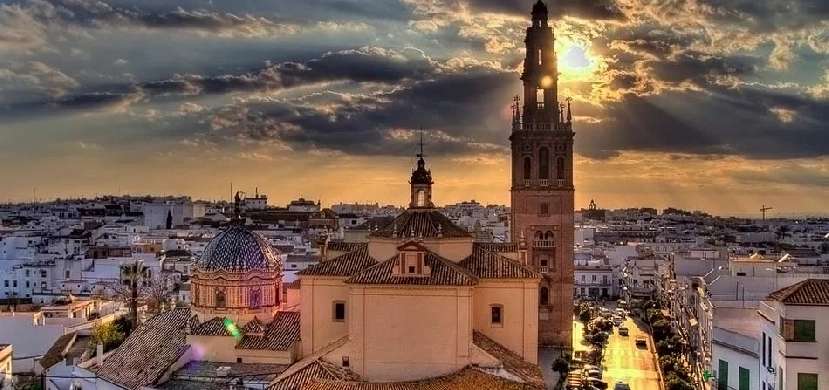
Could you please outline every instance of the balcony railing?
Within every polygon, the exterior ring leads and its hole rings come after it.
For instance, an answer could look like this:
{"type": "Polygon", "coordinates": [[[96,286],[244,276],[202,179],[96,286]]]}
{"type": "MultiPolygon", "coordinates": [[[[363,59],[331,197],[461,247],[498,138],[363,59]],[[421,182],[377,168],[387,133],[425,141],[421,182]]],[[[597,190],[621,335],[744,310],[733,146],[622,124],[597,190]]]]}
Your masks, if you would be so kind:
{"type": "Polygon", "coordinates": [[[541,273],[545,273],[549,272],[549,267],[547,266],[543,266],[539,267],[539,269],[541,273]]]}
{"type": "Polygon", "coordinates": [[[525,179],[524,181],[523,179],[523,185],[526,187],[530,187],[531,185],[531,180],[529,180],[525,179]]]}
{"type": "Polygon", "coordinates": [[[550,247],[554,247],[554,240],[535,240],[534,243],[534,247],[545,247],[543,248],[550,247]]]}
{"type": "Polygon", "coordinates": [[[564,187],[565,185],[565,180],[563,179],[558,179],[557,182],[557,186],[560,187],[564,187]]]}
{"type": "Polygon", "coordinates": [[[550,180],[548,179],[539,179],[539,186],[544,187],[548,187],[550,184],[550,180]]]}

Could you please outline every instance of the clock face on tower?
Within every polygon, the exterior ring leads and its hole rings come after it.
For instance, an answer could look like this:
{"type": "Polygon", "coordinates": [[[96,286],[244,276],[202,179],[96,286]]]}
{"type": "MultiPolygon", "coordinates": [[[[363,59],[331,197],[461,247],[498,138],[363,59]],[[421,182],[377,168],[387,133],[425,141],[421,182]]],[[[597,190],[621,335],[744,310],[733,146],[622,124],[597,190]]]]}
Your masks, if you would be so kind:
{"type": "Polygon", "coordinates": [[[566,144],[557,144],[556,146],[556,150],[560,152],[562,152],[566,151],[566,144]]]}
{"type": "Polygon", "coordinates": [[[531,145],[527,143],[528,144],[524,144],[524,147],[523,147],[525,151],[529,151],[533,148],[532,147],[531,145]]]}

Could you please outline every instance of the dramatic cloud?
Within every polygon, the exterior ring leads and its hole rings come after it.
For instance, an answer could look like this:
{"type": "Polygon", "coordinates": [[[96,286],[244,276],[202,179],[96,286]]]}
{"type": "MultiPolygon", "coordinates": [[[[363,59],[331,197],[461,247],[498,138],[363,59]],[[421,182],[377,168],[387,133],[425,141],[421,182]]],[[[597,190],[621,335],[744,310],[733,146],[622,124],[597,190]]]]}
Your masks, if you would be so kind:
{"type": "MultiPolygon", "coordinates": [[[[276,165],[297,171],[299,162],[322,169],[354,163],[350,168],[387,172],[370,166],[410,157],[422,127],[431,164],[459,170],[447,192],[464,194],[464,171],[483,190],[508,177],[510,107],[513,95],[520,95],[525,33],[533,1],[471,0],[311,0],[285,3],[260,0],[237,2],[184,0],[172,3],[160,0],[0,0],[0,120],[0,140],[6,160],[25,155],[65,153],[82,161],[114,151],[102,164],[129,163],[140,160],[192,169],[208,158],[223,164],[276,165]]],[[[618,196],[670,203],[672,194],[642,195],[651,181],[674,182],[665,191],[685,194],[740,193],[740,186],[770,184],[813,200],[827,195],[825,162],[829,159],[829,3],[822,0],[751,1],[747,0],[568,0],[548,2],[560,73],[559,98],[572,97],[579,191],[614,196],[601,186],[616,185],[618,196]]],[[[395,181],[381,177],[365,185],[382,186],[395,181]]],[[[20,179],[2,177],[15,188],[25,188],[20,179]]]]}

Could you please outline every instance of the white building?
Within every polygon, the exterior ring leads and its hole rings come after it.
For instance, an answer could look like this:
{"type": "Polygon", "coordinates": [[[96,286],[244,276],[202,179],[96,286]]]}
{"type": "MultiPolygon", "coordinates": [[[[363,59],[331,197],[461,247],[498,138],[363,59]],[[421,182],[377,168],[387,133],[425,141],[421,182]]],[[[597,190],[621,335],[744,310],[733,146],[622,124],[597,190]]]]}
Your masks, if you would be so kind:
{"type": "Polygon", "coordinates": [[[770,295],[768,299],[760,303],[758,313],[761,320],[761,354],[760,364],[762,368],[761,381],[761,389],[773,390],[796,389],[822,389],[829,388],[829,373],[823,371],[829,366],[829,326],[829,280],[821,279],[809,279],[777,291],[770,295]]]}
{"type": "Polygon", "coordinates": [[[718,308],[713,319],[712,346],[712,360],[714,364],[714,381],[718,384],[725,384],[729,389],[746,390],[760,388],[759,381],[760,374],[758,362],[759,356],[758,347],[761,334],[756,308],[718,308]]]}
{"type": "Polygon", "coordinates": [[[591,297],[599,299],[608,299],[618,296],[618,284],[615,280],[613,274],[613,268],[609,263],[608,259],[600,257],[595,259],[590,253],[574,253],[574,268],[574,296],[579,297],[591,297]]]}
{"type": "Polygon", "coordinates": [[[193,202],[188,199],[180,199],[178,200],[170,200],[159,203],[145,203],[143,207],[144,224],[152,229],[162,229],[166,228],[168,215],[172,215],[172,226],[179,226],[184,225],[196,218],[204,217],[205,213],[205,204],[198,202],[193,202]]]}

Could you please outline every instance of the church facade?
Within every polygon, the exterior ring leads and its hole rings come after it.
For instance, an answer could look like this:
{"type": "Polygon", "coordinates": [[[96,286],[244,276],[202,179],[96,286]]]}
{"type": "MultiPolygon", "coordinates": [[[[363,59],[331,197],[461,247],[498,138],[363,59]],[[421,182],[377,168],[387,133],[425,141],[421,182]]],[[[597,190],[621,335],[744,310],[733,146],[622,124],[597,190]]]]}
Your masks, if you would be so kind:
{"type": "Polygon", "coordinates": [[[521,98],[516,96],[510,137],[512,156],[511,193],[511,233],[513,243],[525,238],[527,245],[528,264],[543,275],[538,292],[539,340],[540,345],[572,347],[572,320],[574,269],[573,255],[574,225],[573,147],[574,137],[569,101],[564,104],[558,101],[558,73],[556,55],[554,48],[554,32],[548,21],[548,8],[539,0],[532,9],[532,25],[526,29],[526,55],[521,79],[523,84],[523,106],[519,105],[521,98]]]}
{"type": "Polygon", "coordinates": [[[263,237],[238,224],[216,235],[193,268],[193,307],[176,309],[153,317],[133,332],[123,345],[94,367],[80,368],[75,373],[83,389],[152,389],[211,388],[203,381],[270,390],[345,389],[402,389],[444,388],[509,389],[542,389],[546,387],[538,364],[538,291],[542,276],[527,265],[527,242],[499,244],[475,242],[471,234],[448,219],[431,203],[433,180],[421,154],[410,182],[410,207],[385,227],[372,231],[365,243],[327,242],[322,261],[299,272],[299,279],[287,287],[282,284],[283,264],[263,237]]]}

